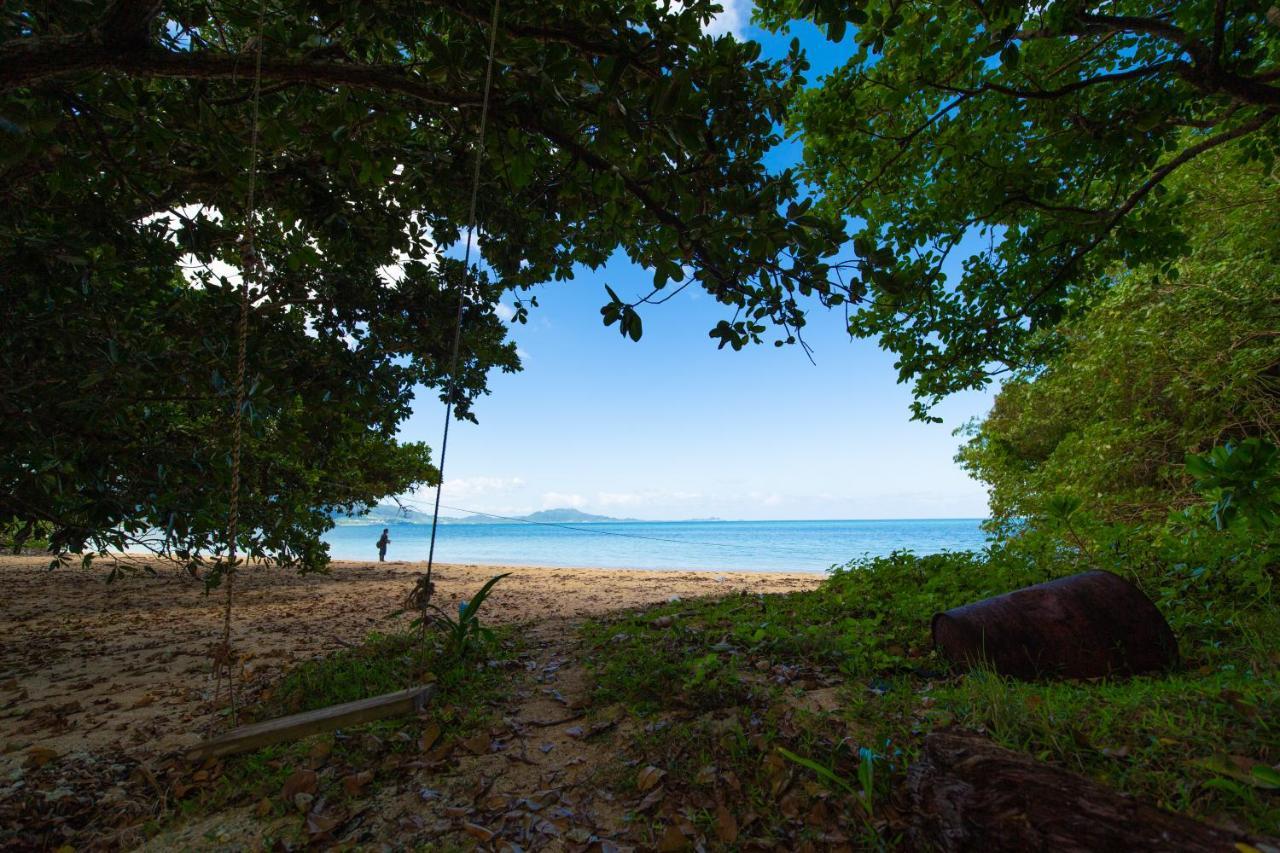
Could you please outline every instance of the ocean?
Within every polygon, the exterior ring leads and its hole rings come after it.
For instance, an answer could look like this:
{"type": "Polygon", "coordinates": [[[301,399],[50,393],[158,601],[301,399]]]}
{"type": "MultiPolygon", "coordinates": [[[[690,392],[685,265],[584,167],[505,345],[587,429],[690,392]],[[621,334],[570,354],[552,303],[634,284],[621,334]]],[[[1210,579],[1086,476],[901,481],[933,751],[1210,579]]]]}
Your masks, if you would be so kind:
{"type": "MultiPolygon", "coordinates": [[[[596,522],[558,526],[518,523],[440,524],[437,535],[436,560],[443,563],[727,571],[822,572],[858,557],[886,555],[895,550],[909,550],[918,554],[981,549],[987,541],[979,519],[941,519],[933,520],[596,522]]],[[[377,560],[376,542],[383,525],[343,524],[324,534],[333,558],[347,560],[377,560]]],[[[427,559],[430,524],[391,523],[388,560],[418,561],[427,559]]]]}

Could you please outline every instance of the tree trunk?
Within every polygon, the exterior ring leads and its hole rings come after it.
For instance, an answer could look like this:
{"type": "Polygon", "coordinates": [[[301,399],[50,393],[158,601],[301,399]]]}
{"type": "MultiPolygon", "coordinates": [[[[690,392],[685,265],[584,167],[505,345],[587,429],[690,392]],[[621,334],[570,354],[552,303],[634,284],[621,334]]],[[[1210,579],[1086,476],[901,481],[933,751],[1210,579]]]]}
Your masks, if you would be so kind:
{"type": "Polygon", "coordinates": [[[998,746],[982,736],[946,730],[927,736],[920,760],[909,769],[907,784],[911,810],[908,837],[912,850],[1004,852],[1009,851],[1131,851],[1139,850],[1220,851],[1235,853],[1239,842],[1269,853],[1280,850],[1280,841],[1227,830],[1180,816],[1106,788],[1079,775],[1040,762],[1027,755],[998,746]]]}

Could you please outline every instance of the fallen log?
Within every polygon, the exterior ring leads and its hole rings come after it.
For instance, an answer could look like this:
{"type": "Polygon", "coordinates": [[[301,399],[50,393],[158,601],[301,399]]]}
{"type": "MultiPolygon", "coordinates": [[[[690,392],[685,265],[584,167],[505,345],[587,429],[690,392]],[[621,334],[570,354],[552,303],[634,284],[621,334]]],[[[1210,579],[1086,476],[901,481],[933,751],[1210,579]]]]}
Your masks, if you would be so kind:
{"type": "Polygon", "coordinates": [[[1125,579],[1106,571],[1091,571],[1021,589],[934,615],[931,631],[937,650],[957,667],[988,665],[1003,675],[1022,679],[1124,676],[1170,668],[1178,662],[1177,640],[1160,612],[1141,590],[1125,579]]]}
{"type": "Polygon", "coordinates": [[[261,748],[271,744],[298,739],[344,727],[386,718],[421,712],[434,689],[428,685],[332,706],[239,727],[196,745],[188,750],[188,757],[193,760],[221,757],[261,748]]]}
{"type": "Polygon", "coordinates": [[[1280,840],[1220,828],[1157,808],[1136,798],[1111,790],[1082,776],[1035,760],[1031,756],[1000,747],[983,736],[957,731],[943,731],[927,735],[920,759],[907,770],[907,789],[910,807],[908,838],[911,849],[923,851],[977,851],[995,853],[1035,850],[1056,851],[1224,851],[1232,853],[1253,848],[1264,853],[1280,853],[1280,840]]]}

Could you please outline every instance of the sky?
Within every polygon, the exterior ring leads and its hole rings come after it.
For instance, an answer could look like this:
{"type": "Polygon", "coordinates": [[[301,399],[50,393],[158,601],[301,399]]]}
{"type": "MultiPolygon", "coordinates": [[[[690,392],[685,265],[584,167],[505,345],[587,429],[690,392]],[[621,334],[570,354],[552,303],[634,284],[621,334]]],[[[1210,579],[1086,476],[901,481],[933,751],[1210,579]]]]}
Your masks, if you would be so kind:
{"type": "MultiPolygon", "coordinates": [[[[936,409],[942,425],[909,421],[910,388],[897,384],[894,357],[869,340],[849,340],[841,313],[814,307],[806,333],[816,365],[797,347],[753,346],[738,352],[717,349],[707,331],[727,314],[707,293],[691,287],[664,305],[645,307],[643,339],[635,343],[602,324],[599,312],[608,283],[625,299],[648,292],[653,275],[619,257],[600,270],[582,269],[574,281],[552,283],[534,291],[539,303],[527,325],[511,327],[525,369],[518,374],[490,376],[491,393],[474,406],[479,425],[455,421],[451,426],[441,514],[459,516],[466,510],[511,515],[564,506],[616,517],[661,520],[696,518],[784,519],[978,518],[986,516],[986,491],[953,461],[962,439],[953,430],[990,409],[990,391],[951,396],[936,409]]],[[[732,1],[709,29],[761,41],[765,56],[783,56],[792,35],[773,36],[750,25],[750,5],[732,1]]],[[[401,438],[439,447],[445,409],[431,391],[419,389],[412,417],[402,425],[401,438]]],[[[815,29],[805,24],[794,29],[810,57],[810,84],[840,63],[847,48],[827,43],[815,29]]],[[[770,166],[788,166],[801,156],[795,140],[772,152],[770,166]]],[[[435,490],[423,489],[411,497],[416,508],[428,509],[435,490]]]]}

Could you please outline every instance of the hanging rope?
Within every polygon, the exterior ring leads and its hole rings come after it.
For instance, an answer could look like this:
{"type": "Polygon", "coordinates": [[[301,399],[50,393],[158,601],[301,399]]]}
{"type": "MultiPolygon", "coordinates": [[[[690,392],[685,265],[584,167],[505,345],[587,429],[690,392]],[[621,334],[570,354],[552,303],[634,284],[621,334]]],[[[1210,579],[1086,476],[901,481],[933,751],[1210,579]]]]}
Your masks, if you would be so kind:
{"type": "Polygon", "coordinates": [[[236,568],[241,472],[243,412],[246,400],[246,370],[248,327],[250,304],[250,281],[257,278],[261,265],[255,248],[256,184],[258,165],[260,125],[259,116],[260,106],[265,0],[260,0],[255,43],[255,65],[252,107],[251,137],[245,231],[241,251],[242,267],[237,335],[237,354],[235,388],[235,407],[232,414],[232,461],[227,530],[228,560],[224,574],[225,594],[222,641],[218,651],[219,683],[225,673],[233,725],[237,724],[234,659],[231,640],[233,599],[236,568]]]}
{"type": "Polygon", "coordinates": [[[421,612],[421,630],[425,632],[427,621],[427,610],[433,590],[432,576],[439,515],[444,482],[445,466],[454,396],[456,392],[458,367],[464,310],[467,298],[466,276],[468,272],[472,246],[475,236],[478,194],[491,89],[500,0],[494,0],[490,25],[490,34],[479,127],[477,135],[463,264],[463,281],[459,288],[459,299],[452,346],[451,363],[446,390],[446,405],[438,468],[440,481],[436,489],[426,573],[410,597],[421,612]]]}

